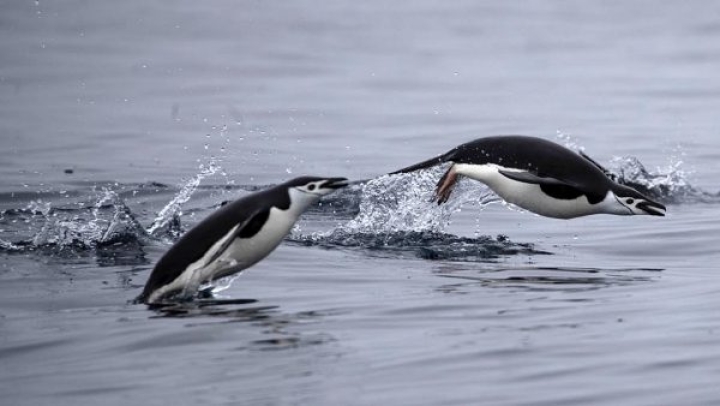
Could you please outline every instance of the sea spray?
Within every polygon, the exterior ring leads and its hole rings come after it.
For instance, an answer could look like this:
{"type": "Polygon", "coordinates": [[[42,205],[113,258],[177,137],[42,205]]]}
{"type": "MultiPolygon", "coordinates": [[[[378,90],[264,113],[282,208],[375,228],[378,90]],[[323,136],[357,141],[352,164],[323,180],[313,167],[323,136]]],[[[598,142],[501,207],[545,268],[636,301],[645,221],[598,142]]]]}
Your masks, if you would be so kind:
{"type": "Polygon", "coordinates": [[[442,231],[449,223],[451,214],[459,207],[457,199],[452,200],[449,204],[439,205],[433,199],[436,183],[442,173],[442,168],[433,168],[412,173],[395,175],[387,175],[367,181],[361,189],[361,199],[357,216],[346,223],[339,226],[336,230],[348,233],[389,233],[405,231],[442,231]]]}
{"type": "MultiPolygon", "coordinates": [[[[720,193],[710,193],[694,187],[690,184],[689,179],[691,172],[683,168],[683,158],[685,154],[681,146],[676,146],[668,158],[668,164],[664,167],[658,167],[655,172],[649,172],[637,157],[629,156],[613,157],[608,165],[609,177],[614,181],[632,187],[645,194],[664,203],[682,203],[705,202],[710,203],[717,202],[720,198],[720,193]]],[[[574,137],[558,131],[556,137],[564,146],[570,149],[580,151],[585,150],[574,137]]]]}
{"type": "Polygon", "coordinates": [[[88,248],[132,240],[137,242],[145,233],[143,228],[134,217],[122,199],[114,191],[103,188],[89,212],[67,211],[55,208],[41,202],[32,202],[29,207],[43,218],[43,225],[32,239],[32,246],[39,247],[46,246],[88,248]]]}
{"type": "Polygon", "coordinates": [[[460,179],[452,198],[445,204],[439,205],[433,200],[436,183],[445,168],[439,167],[412,173],[384,176],[367,181],[360,190],[359,212],[356,217],[327,232],[318,232],[303,236],[300,228],[294,229],[289,238],[290,242],[302,245],[323,247],[328,249],[339,248],[352,249],[356,248],[378,255],[393,257],[411,256],[427,259],[440,259],[456,261],[472,261],[516,254],[543,254],[547,253],[535,249],[533,245],[513,243],[503,236],[495,238],[477,235],[473,238],[459,237],[442,231],[450,224],[451,215],[459,210],[465,204],[478,204],[482,206],[500,200],[482,184],[468,179],[460,179]]]}
{"type": "Polygon", "coordinates": [[[213,159],[207,165],[203,164],[199,165],[200,172],[185,183],[180,190],[170,202],[160,210],[150,226],[146,229],[148,236],[157,237],[162,234],[170,234],[174,237],[178,237],[175,234],[179,232],[177,228],[182,211],[181,206],[189,200],[200,184],[204,179],[215,174],[220,168],[213,159]]]}
{"type": "Polygon", "coordinates": [[[691,185],[689,179],[691,173],[683,168],[684,163],[680,156],[674,154],[669,157],[667,166],[659,168],[654,172],[650,172],[636,157],[629,156],[621,157],[614,157],[611,161],[610,171],[615,175],[618,182],[632,187],[664,203],[695,203],[699,202],[710,203],[717,203],[720,199],[720,193],[709,193],[691,185]]]}

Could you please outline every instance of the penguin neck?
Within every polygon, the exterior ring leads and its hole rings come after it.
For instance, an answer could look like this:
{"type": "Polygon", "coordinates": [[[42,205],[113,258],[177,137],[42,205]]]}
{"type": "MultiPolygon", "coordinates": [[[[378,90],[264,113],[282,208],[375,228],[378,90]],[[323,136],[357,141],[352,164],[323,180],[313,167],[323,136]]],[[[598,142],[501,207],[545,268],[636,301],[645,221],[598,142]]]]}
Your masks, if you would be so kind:
{"type": "Polygon", "coordinates": [[[319,201],[320,197],[315,195],[299,191],[291,187],[288,192],[290,200],[290,207],[288,208],[288,212],[293,215],[297,218],[309,207],[319,201]]]}
{"type": "Polygon", "coordinates": [[[607,193],[604,199],[598,205],[598,212],[602,213],[620,215],[633,215],[632,211],[620,202],[618,197],[612,187],[607,193]]]}

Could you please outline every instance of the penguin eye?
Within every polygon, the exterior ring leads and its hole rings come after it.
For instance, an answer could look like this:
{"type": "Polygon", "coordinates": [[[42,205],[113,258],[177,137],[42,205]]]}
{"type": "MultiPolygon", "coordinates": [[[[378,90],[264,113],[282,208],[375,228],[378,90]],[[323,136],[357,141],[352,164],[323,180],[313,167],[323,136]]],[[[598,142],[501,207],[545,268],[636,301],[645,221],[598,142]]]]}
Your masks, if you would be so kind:
{"type": "Polygon", "coordinates": [[[307,186],[307,188],[309,191],[313,191],[316,187],[316,185],[315,184],[311,184],[307,186]]]}
{"type": "Polygon", "coordinates": [[[634,203],[634,199],[632,198],[628,198],[627,200],[626,198],[626,203],[628,204],[632,204],[634,203]]]}

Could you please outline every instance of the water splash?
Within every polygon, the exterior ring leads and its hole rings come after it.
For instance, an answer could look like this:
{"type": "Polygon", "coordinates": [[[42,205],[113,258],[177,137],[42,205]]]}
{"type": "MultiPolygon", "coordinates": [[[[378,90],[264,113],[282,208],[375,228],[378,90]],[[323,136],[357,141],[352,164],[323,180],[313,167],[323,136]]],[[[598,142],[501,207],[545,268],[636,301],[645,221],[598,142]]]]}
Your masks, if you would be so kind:
{"type": "MultiPolygon", "coordinates": [[[[368,180],[350,190],[335,194],[341,196],[345,193],[352,193],[352,199],[344,198],[338,201],[353,204],[354,217],[348,221],[337,226],[333,230],[326,232],[316,232],[309,236],[309,239],[342,241],[346,237],[358,234],[377,234],[407,231],[439,231],[449,222],[450,212],[447,205],[438,206],[432,202],[432,193],[438,170],[433,168],[409,174],[387,175],[368,180]]],[[[304,239],[301,226],[296,224],[291,233],[290,239],[304,239]]]]}
{"type": "Polygon", "coordinates": [[[367,181],[360,189],[359,205],[356,217],[327,232],[320,232],[304,235],[299,227],[294,229],[288,239],[291,243],[308,246],[317,246],[329,249],[357,249],[376,256],[401,257],[407,256],[425,259],[440,259],[456,261],[487,261],[501,256],[523,254],[528,255],[549,253],[537,249],[531,244],[512,243],[506,236],[493,237],[477,235],[473,238],[460,237],[442,232],[450,223],[450,216],[466,204],[478,204],[482,207],[486,204],[500,200],[480,183],[465,178],[458,183],[451,199],[445,205],[437,205],[433,198],[436,183],[444,171],[442,166],[412,173],[384,176],[367,181]]]}
{"type": "Polygon", "coordinates": [[[416,232],[441,232],[450,222],[451,214],[459,210],[464,203],[473,202],[485,202],[493,195],[481,185],[476,184],[471,187],[463,180],[457,186],[452,199],[447,204],[437,205],[433,199],[436,183],[444,171],[443,166],[406,174],[387,175],[368,181],[362,186],[360,203],[357,216],[334,231],[349,233],[373,233],[416,232]]]}
{"type": "Polygon", "coordinates": [[[692,186],[689,180],[691,173],[683,168],[684,162],[680,156],[672,155],[667,166],[658,169],[654,172],[649,171],[636,157],[629,156],[621,157],[613,157],[610,169],[617,182],[630,186],[651,197],[666,203],[695,203],[699,202],[710,203],[716,203],[720,201],[720,194],[713,194],[692,186]]]}
{"type": "Polygon", "coordinates": [[[0,252],[17,252],[38,251],[53,254],[80,254],[84,252],[111,247],[125,247],[129,250],[137,249],[160,236],[167,237],[171,240],[180,235],[182,231],[180,227],[181,205],[188,201],[203,179],[216,173],[220,168],[211,160],[209,165],[200,165],[200,172],[186,183],[167,205],[159,212],[150,227],[146,228],[137,220],[134,213],[119,194],[123,189],[132,188],[132,196],[144,185],[136,186],[114,184],[103,187],[98,191],[94,185],[91,203],[66,201],[67,199],[55,199],[45,200],[41,198],[31,200],[22,208],[11,208],[0,211],[0,252]]]}
{"type": "Polygon", "coordinates": [[[189,200],[200,184],[204,179],[215,174],[220,168],[213,159],[207,165],[203,164],[199,165],[200,172],[188,181],[185,184],[176,195],[166,206],[161,209],[151,225],[146,230],[147,234],[153,237],[166,234],[176,238],[181,232],[179,228],[179,219],[182,214],[182,210],[181,206],[189,200]]]}
{"type": "MultiPolygon", "coordinates": [[[[631,156],[613,157],[609,167],[611,179],[617,182],[634,188],[650,197],[665,203],[694,203],[698,202],[711,203],[720,202],[720,193],[710,193],[699,189],[691,185],[689,179],[692,173],[683,167],[684,163],[683,158],[685,154],[679,145],[668,157],[668,164],[664,167],[656,168],[655,172],[648,171],[638,158],[631,156]]],[[[556,136],[560,143],[569,149],[583,151],[584,149],[575,138],[558,130],[556,136]]]]}
{"type": "Polygon", "coordinates": [[[574,137],[559,130],[556,130],[556,137],[559,143],[569,149],[574,150],[580,151],[584,151],[584,147],[580,145],[579,141],[574,137]]]}
{"type": "Polygon", "coordinates": [[[34,247],[52,246],[57,247],[68,247],[89,248],[109,245],[120,242],[136,241],[145,235],[144,229],[135,218],[122,199],[112,190],[104,189],[86,217],[83,212],[72,210],[63,210],[41,202],[31,202],[28,208],[32,210],[43,219],[44,223],[40,229],[33,237],[30,245],[34,247]]]}

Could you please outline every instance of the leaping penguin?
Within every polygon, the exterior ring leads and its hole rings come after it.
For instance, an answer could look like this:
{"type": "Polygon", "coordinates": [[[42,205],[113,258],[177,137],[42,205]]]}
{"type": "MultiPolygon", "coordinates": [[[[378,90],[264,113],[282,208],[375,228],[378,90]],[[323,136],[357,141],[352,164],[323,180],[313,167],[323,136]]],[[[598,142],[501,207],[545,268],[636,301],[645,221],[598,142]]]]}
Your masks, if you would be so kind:
{"type": "Polygon", "coordinates": [[[177,296],[185,298],[194,296],[201,285],[239,272],[255,264],[275,249],[289,232],[300,215],[323,196],[348,185],[346,178],[298,177],[282,184],[244,197],[221,207],[183,235],[164,255],[155,266],[141,294],[135,299],[136,303],[152,304],[177,296]]]}
{"type": "Polygon", "coordinates": [[[391,173],[390,174],[406,173],[448,162],[453,163],[437,184],[435,199],[439,205],[447,201],[460,174],[482,182],[507,202],[543,216],[564,219],[600,213],[620,215],[645,215],[665,216],[665,206],[648,198],[632,188],[616,183],[610,178],[607,170],[582,152],[578,153],[542,138],[514,135],[481,138],[458,146],[439,156],[391,173]]]}

